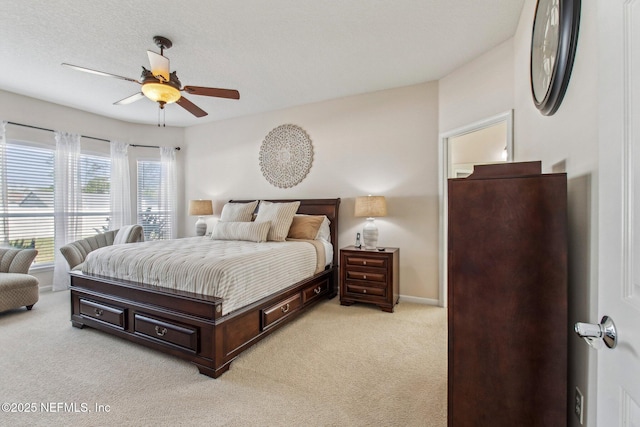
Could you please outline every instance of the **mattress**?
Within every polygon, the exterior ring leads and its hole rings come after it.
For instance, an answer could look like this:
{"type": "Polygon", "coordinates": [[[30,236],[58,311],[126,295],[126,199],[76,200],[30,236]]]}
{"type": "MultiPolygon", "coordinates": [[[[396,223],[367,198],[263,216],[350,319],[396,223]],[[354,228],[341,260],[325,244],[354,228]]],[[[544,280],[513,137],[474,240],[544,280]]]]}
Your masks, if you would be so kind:
{"type": "Polygon", "coordinates": [[[281,242],[260,242],[214,240],[204,237],[193,237],[180,239],[152,241],[103,247],[88,254],[82,269],[83,273],[98,275],[223,298],[223,315],[245,306],[309,277],[322,270],[329,257],[325,257],[325,248],[319,241],[301,240],[281,242]]]}

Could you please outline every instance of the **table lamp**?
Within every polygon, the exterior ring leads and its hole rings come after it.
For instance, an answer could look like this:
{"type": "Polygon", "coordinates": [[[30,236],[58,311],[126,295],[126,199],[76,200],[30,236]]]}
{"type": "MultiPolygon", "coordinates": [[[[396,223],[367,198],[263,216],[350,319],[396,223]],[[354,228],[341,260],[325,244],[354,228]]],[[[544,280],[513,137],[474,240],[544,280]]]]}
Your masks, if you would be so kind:
{"type": "Polygon", "coordinates": [[[363,241],[366,249],[376,249],[378,238],[378,229],[375,223],[374,217],[383,217],[387,215],[386,201],[384,196],[368,196],[356,197],[355,204],[355,217],[367,217],[367,221],[364,226],[363,231],[363,241]]]}
{"type": "Polygon", "coordinates": [[[189,215],[198,216],[198,219],[195,225],[196,227],[196,235],[201,236],[205,235],[207,226],[203,216],[208,215],[212,215],[213,213],[212,200],[191,200],[189,203],[189,215]]]}

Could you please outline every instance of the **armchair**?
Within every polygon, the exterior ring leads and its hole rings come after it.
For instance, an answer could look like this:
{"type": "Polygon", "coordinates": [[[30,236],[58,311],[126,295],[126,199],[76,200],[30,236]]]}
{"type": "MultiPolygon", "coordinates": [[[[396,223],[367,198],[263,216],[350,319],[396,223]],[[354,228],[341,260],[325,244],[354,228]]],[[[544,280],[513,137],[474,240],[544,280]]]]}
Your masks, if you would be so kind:
{"type": "Polygon", "coordinates": [[[0,248],[0,312],[25,306],[30,311],[39,298],[39,282],[37,278],[28,274],[29,269],[38,252],[34,249],[22,249],[0,248]]]}
{"type": "Polygon", "coordinates": [[[81,270],[87,255],[94,250],[109,245],[125,243],[132,243],[142,241],[144,237],[142,226],[138,225],[125,226],[118,230],[112,230],[70,243],[60,248],[60,250],[67,262],[71,270],[81,270]]]}

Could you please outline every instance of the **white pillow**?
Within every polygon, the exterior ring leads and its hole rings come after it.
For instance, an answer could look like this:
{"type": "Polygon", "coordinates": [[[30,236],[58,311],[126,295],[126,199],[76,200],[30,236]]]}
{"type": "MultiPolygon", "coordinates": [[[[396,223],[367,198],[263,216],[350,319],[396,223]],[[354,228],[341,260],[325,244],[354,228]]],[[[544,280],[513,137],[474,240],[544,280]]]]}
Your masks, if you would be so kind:
{"type": "Polygon", "coordinates": [[[220,218],[220,221],[229,222],[251,222],[253,214],[258,203],[257,199],[256,201],[251,202],[247,203],[226,203],[223,207],[220,218]]]}
{"type": "Polygon", "coordinates": [[[219,221],[219,218],[212,217],[210,218],[205,219],[206,225],[207,226],[205,236],[207,236],[211,237],[212,232],[216,225],[219,221]]]}
{"type": "Polygon", "coordinates": [[[267,238],[268,241],[285,241],[294,216],[301,202],[298,201],[286,203],[275,203],[261,200],[257,216],[255,221],[271,221],[271,226],[267,238]]]}
{"type": "Polygon", "coordinates": [[[328,242],[331,242],[330,230],[330,221],[328,217],[324,216],[324,219],[317,234],[316,239],[319,239],[324,240],[328,242]]]}
{"type": "Polygon", "coordinates": [[[126,225],[120,228],[116,234],[114,238],[113,245],[124,244],[130,242],[131,234],[134,230],[135,224],[133,225],[126,225]]]}
{"type": "Polygon", "coordinates": [[[267,236],[270,226],[270,221],[262,222],[224,222],[220,221],[216,225],[212,233],[211,239],[216,240],[238,240],[258,242],[263,242],[267,240],[267,236]]]}

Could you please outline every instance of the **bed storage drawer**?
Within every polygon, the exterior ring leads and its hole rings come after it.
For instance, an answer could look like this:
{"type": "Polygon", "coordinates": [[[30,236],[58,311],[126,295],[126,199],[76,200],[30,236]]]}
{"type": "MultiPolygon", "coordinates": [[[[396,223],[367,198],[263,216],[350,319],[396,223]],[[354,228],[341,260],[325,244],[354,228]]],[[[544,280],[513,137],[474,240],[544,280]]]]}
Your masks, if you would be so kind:
{"type": "Polygon", "coordinates": [[[125,309],[81,298],[80,297],[79,304],[80,314],[84,317],[88,317],[121,329],[125,329],[125,309]]]}
{"type": "Polygon", "coordinates": [[[144,315],[137,313],[134,316],[134,330],[136,334],[141,334],[156,340],[196,352],[198,349],[198,333],[197,328],[187,325],[178,324],[144,315]]]}
{"type": "Polygon", "coordinates": [[[302,292],[303,304],[306,304],[314,299],[319,297],[327,293],[329,289],[329,282],[330,281],[326,280],[318,284],[305,288],[302,292]]]}
{"type": "Polygon", "coordinates": [[[262,310],[262,329],[265,330],[281,321],[301,307],[302,303],[301,294],[298,293],[266,309],[262,310]]]}

